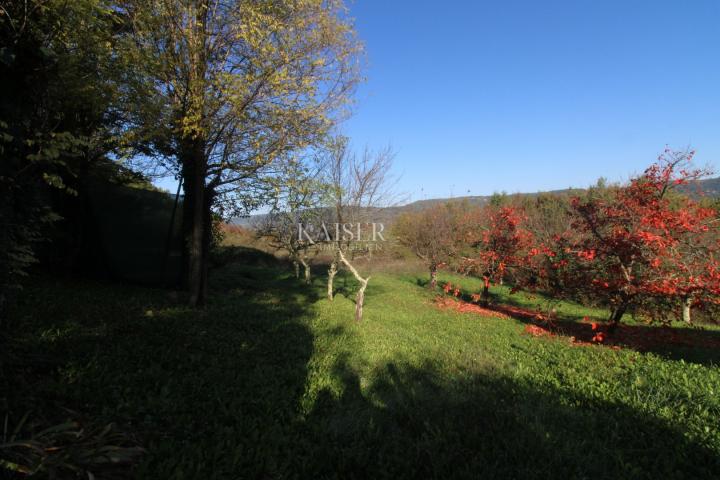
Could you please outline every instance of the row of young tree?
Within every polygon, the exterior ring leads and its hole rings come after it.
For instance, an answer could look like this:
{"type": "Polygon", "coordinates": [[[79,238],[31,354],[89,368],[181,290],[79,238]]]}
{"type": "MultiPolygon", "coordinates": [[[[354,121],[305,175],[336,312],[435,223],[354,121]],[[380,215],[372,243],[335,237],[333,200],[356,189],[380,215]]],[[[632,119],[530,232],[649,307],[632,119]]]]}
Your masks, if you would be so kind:
{"type": "Polygon", "coordinates": [[[481,277],[485,281],[481,299],[487,304],[491,284],[507,282],[515,288],[542,292],[555,299],[566,299],[609,308],[611,325],[617,325],[626,313],[635,313],[649,319],[667,322],[679,317],[690,323],[692,307],[711,308],[720,302],[720,238],[718,234],[718,212],[711,201],[694,192],[693,183],[710,172],[692,167],[693,151],[665,151],[654,164],[626,184],[608,186],[603,183],[577,194],[542,194],[535,196],[493,197],[488,205],[473,208],[459,203],[440,204],[419,212],[406,214],[398,219],[394,231],[398,239],[424,261],[430,272],[430,286],[435,287],[437,269],[444,266],[481,277]]]}
{"type": "Polygon", "coordinates": [[[355,261],[359,254],[367,254],[368,235],[381,236],[383,226],[376,223],[378,211],[395,203],[394,184],[391,170],[394,154],[390,146],[375,152],[367,148],[360,154],[351,151],[347,138],[336,136],[326,146],[309,157],[286,159],[274,177],[272,209],[255,226],[257,236],[266,240],[271,247],[285,252],[294,266],[296,277],[300,277],[299,268],[303,267],[305,283],[311,283],[310,257],[322,251],[330,253],[327,275],[327,298],[332,301],[335,293],[334,280],[341,267],[350,272],[359,284],[355,302],[355,320],[362,320],[365,294],[370,277],[362,275],[355,261]],[[362,229],[376,229],[363,235],[362,229]]]}
{"type": "Polygon", "coordinates": [[[347,106],[359,77],[362,48],[341,0],[38,0],[16,1],[0,0],[0,214],[0,309],[4,309],[10,291],[35,260],[35,244],[47,236],[45,227],[59,220],[49,199],[58,193],[76,196],[83,177],[99,162],[120,162],[147,175],[174,175],[183,187],[184,277],[191,306],[205,301],[213,216],[242,214],[273,197],[278,170],[293,168],[287,159],[328,147],[330,133],[347,112],[347,106]]]}

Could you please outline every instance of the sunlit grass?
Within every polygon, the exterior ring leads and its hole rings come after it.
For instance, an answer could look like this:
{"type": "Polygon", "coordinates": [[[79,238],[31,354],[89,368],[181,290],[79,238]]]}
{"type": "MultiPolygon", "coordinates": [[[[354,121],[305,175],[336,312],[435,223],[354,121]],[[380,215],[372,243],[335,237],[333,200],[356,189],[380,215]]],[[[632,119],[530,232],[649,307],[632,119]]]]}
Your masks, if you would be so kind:
{"type": "MultiPolygon", "coordinates": [[[[353,322],[355,282],[344,276],[338,280],[339,295],[331,302],[325,298],[322,277],[309,288],[277,268],[233,264],[213,273],[213,294],[202,312],[178,306],[175,298],[164,290],[88,282],[58,282],[46,279],[29,288],[18,321],[24,332],[25,348],[49,355],[56,366],[8,395],[10,415],[22,415],[28,409],[52,413],[61,404],[104,421],[114,421],[136,432],[149,451],[135,473],[142,478],[420,477],[627,478],[709,478],[720,474],[720,372],[710,352],[695,363],[628,349],[618,351],[599,346],[577,346],[562,337],[548,339],[526,336],[522,321],[482,317],[438,309],[421,275],[374,273],[368,289],[364,322],[353,322]]],[[[567,316],[602,315],[600,311],[564,304],[557,309],[567,316]]],[[[479,281],[465,277],[443,277],[468,291],[479,290],[479,281]]],[[[511,299],[528,307],[543,300],[522,293],[511,299]]],[[[494,288],[497,301],[508,301],[506,288],[494,288]]]]}

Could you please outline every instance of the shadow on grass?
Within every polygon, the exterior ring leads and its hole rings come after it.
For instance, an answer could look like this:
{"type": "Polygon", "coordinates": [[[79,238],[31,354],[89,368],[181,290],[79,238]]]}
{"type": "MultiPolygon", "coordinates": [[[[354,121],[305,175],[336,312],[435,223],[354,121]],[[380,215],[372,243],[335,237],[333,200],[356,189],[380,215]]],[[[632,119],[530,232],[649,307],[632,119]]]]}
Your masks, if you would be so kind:
{"type": "MultiPolygon", "coordinates": [[[[670,359],[681,360],[706,365],[720,365],[720,331],[699,328],[673,327],[657,325],[636,325],[621,324],[611,333],[607,333],[604,345],[617,346],[623,348],[628,348],[641,352],[651,352],[670,359]]],[[[541,325],[551,333],[574,338],[576,342],[591,343],[597,331],[593,330],[591,323],[568,319],[573,317],[558,315],[550,323],[537,316],[546,312],[537,312],[521,306],[513,305],[494,304],[488,308],[508,315],[515,319],[528,324],[541,325]]],[[[605,323],[597,322],[601,330],[607,330],[605,323]]]]}
{"type": "Polygon", "coordinates": [[[31,410],[33,415],[62,416],[63,409],[68,407],[100,422],[117,422],[127,431],[135,432],[148,452],[133,474],[136,478],[202,478],[273,477],[277,471],[285,471],[283,454],[294,446],[292,429],[297,419],[297,406],[305,388],[308,362],[313,352],[313,338],[305,319],[318,294],[284,272],[233,264],[212,277],[211,295],[204,310],[176,306],[166,291],[96,283],[44,284],[30,289],[29,295],[45,301],[48,308],[31,307],[36,335],[26,337],[27,351],[47,352],[56,362],[54,375],[40,375],[32,382],[8,392],[8,414],[12,420],[31,410]]]}
{"type": "MultiPolygon", "coordinates": [[[[720,365],[720,331],[699,328],[673,327],[654,325],[636,325],[620,324],[614,332],[606,335],[604,345],[628,348],[641,352],[652,352],[670,359],[681,360],[706,365],[720,365]]],[[[554,312],[551,321],[547,321],[548,311],[529,308],[527,304],[505,296],[493,295],[489,305],[485,308],[508,316],[523,323],[541,327],[551,334],[574,338],[578,343],[592,343],[597,331],[593,330],[590,322],[578,321],[576,316],[554,312]]],[[[457,300],[474,305],[473,297],[463,290],[457,300]]],[[[604,323],[596,318],[590,318],[600,325],[600,330],[605,330],[604,323]]]]}
{"type": "Polygon", "coordinates": [[[213,266],[218,267],[233,263],[239,263],[244,265],[272,267],[277,265],[283,261],[271,254],[255,248],[250,247],[233,245],[234,246],[221,246],[213,250],[210,259],[213,266]]]}
{"type": "MultiPolygon", "coordinates": [[[[626,325],[620,324],[613,333],[608,335],[605,344],[629,348],[642,352],[651,352],[670,359],[679,360],[706,365],[720,365],[720,331],[681,327],[677,328],[664,326],[632,325],[626,325]]],[[[555,321],[552,330],[562,335],[573,337],[582,342],[591,342],[595,333],[587,323],[568,321],[555,321]]]]}
{"type": "MultiPolygon", "coordinates": [[[[30,393],[45,400],[32,408],[57,409],[60,403],[103,420],[118,422],[139,434],[149,453],[133,474],[136,478],[559,478],[717,478],[720,473],[718,454],[655,419],[629,409],[540,385],[522,384],[495,375],[459,374],[449,378],[428,363],[417,368],[388,362],[365,383],[342,356],[324,382],[340,381],[340,396],[322,387],[305,415],[300,406],[306,392],[315,339],[307,321],[319,291],[296,281],[290,274],[233,264],[213,278],[213,294],[202,312],[172,305],[165,292],[94,284],[79,292],[76,285],[53,285],[53,299],[42,289],[36,292],[47,306],[34,311],[38,328],[59,333],[36,339],[32,346],[62,360],[57,377],[32,383],[30,391],[13,391],[12,414],[22,414],[29,406],[21,404],[30,393]]],[[[330,331],[342,339],[343,328],[330,331]]]]}
{"type": "Polygon", "coordinates": [[[344,391],[338,398],[326,390],[320,393],[313,411],[303,427],[311,439],[313,461],[303,465],[302,476],[319,478],[338,477],[365,478],[624,478],[719,478],[720,459],[716,453],[652,417],[623,406],[586,398],[578,394],[571,398],[552,387],[518,383],[492,374],[449,379],[428,365],[412,367],[389,363],[376,373],[377,380],[362,390],[360,378],[340,361],[335,374],[343,379],[344,391]]]}
{"type": "MultiPolygon", "coordinates": [[[[355,303],[359,284],[352,275],[352,274],[342,269],[336,276],[334,284],[334,291],[336,295],[340,295],[355,303]]],[[[387,289],[380,285],[374,282],[371,275],[365,294],[366,296],[366,306],[368,300],[375,296],[385,293],[387,289]]]]}

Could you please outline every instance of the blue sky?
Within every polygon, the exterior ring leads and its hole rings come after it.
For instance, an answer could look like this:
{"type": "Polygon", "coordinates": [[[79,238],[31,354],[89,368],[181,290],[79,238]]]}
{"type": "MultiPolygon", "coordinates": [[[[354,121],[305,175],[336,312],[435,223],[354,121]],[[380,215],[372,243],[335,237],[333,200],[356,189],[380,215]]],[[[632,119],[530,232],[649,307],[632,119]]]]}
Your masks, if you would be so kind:
{"type": "Polygon", "coordinates": [[[367,53],[366,81],[359,89],[353,117],[343,126],[356,147],[392,144],[397,152],[396,169],[401,178],[398,188],[415,199],[439,197],[489,194],[495,191],[520,192],[587,186],[602,176],[616,182],[643,170],[666,146],[696,148],[698,164],[720,165],[720,0],[613,1],[607,0],[527,1],[510,0],[453,2],[357,0],[349,6],[367,53]]]}
{"type": "MultiPolygon", "coordinates": [[[[526,192],[588,186],[602,176],[620,182],[645,169],[667,145],[678,150],[689,146],[697,150],[696,163],[720,167],[720,0],[496,0],[492,1],[356,0],[348,5],[359,35],[366,45],[366,79],[357,92],[354,114],[342,127],[356,148],[380,148],[390,143],[397,153],[395,165],[399,192],[411,200],[501,192],[526,192]]],[[[158,184],[174,192],[178,184],[168,178],[158,184]]]]}

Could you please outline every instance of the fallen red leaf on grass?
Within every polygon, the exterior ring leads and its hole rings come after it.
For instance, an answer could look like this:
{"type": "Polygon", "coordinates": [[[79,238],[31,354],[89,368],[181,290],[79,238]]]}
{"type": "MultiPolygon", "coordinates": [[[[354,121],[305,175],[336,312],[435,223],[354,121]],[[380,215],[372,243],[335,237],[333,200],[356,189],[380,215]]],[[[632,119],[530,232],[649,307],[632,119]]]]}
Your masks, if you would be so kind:
{"type": "Polygon", "coordinates": [[[535,337],[548,336],[555,336],[555,334],[548,330],[542,327],[535,325],[529,324],[525,326],[524,331],[529,334],[535,337]]]}
{"type": "Polygon", "coordinates": [[[624,348],[631,348],[638,351],[652,351],[659,347],[674,346],[709,348],[720,348],[720,337],[707,334],[703,331],[683,328],[660,327],[633,325],[618,325],[611,334],[605,331],[606,324],[599,322],[591,322],[589,317],[584,317],[580,322],[564,321],[552,321],[538,311],[512,305],[494,305],[487,307],[440,295],[435,300],[435,305],[439,308],[503,319],[515,318],[529,322],[525,327],[524,332],[536,337],[544,336],[563,337],[567,338],[573,346],[588,346],[601,344],[606,348],[617,350],[624,348]]]}
{"type": "Polygon", "coordinates": [[[487,317],[491,317],[505,319],[509,319],[510,317],[503,313],[487,308],[482,307],[474,304],[462,301],[459,301],[453,298],[437,296],[434,303],[438,307],[444,309],[449,309],[463,313],[472,313],[487,317]]]}

